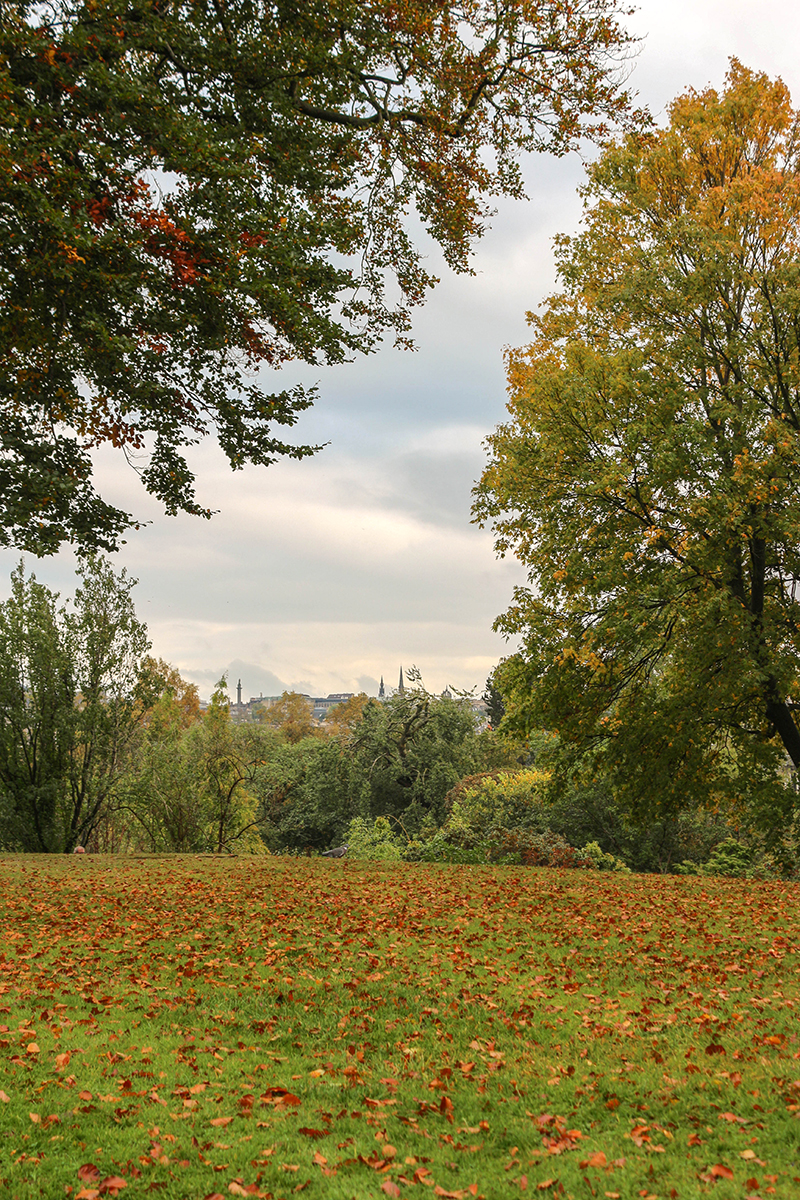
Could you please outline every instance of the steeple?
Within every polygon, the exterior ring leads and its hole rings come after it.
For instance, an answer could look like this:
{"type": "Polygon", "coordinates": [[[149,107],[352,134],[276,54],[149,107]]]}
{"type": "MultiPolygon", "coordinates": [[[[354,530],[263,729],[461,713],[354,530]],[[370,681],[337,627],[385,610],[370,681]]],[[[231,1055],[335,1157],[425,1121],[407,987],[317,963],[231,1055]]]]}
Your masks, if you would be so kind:
{"type": "Polygon", "coordinates": [[[405,692],[405,688],[403,674],[403,670],[401,665],[400,669],[398,691],[401,695],[405,692]]]}
{"type": "Polygon", "coordinates": [[[242,683],[240,678],[237,685],[237,706],[241,707],[242,703],[242,683]]]}
{"type": "Polygon", "coordinates": [[[378,700],[385,700],[385,689],[383,676],[381,676],[380,685],[378,695],[378,700]]]}

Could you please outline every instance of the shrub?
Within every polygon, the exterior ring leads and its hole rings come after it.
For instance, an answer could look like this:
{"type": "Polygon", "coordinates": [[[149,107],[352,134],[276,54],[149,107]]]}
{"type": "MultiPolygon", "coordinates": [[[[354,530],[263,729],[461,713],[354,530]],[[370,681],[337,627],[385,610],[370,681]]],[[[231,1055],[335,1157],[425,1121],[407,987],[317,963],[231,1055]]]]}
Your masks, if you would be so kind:
{"type": "Polygon", "coordinates": [[[403,856],[403,849],[399,840],[393,833],[388,818],[378,816],[373,823],[362,817],[356,817],[349,824],[346,835],[346,842],[349,848],[349,854],[355,858],[373,861],[400,861],[403,856]]]}
{"type": "Polygon", "coordinates": [[[547,773],[531,768],[513,771],[503,770],[465,778],[445,796],[445,805],[449,814],[442,829],[448,840],[466,847],[474,846],[486,839],[493,828],[544,830],[547,822],[546,808],[543,801],[543,789],[549,778],[547,773]]]}

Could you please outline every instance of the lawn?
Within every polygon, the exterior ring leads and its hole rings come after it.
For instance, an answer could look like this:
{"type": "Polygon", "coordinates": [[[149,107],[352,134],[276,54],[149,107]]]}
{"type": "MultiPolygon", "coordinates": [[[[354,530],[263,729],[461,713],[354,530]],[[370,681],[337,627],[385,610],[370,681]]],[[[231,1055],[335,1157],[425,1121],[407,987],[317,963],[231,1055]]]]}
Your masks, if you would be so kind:
{"type": "Polygon", "coordinates": [[[205,1197],[252,1196],[328,1200],[397,1197],[671,1197],[800,1196],[799,888],[793,884],[631,876],[509,867],[376,866],[345,860],[254,858],[5,857],[0,862],[0,1194],[15,1197],[205,1197]]]}

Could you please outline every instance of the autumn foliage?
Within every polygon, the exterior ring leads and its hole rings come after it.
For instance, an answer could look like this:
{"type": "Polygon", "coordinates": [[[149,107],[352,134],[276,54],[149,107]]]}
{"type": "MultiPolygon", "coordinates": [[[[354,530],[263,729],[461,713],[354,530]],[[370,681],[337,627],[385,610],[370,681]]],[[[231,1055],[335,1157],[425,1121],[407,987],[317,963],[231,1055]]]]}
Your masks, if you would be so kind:
{"type": "Polygon", "coordinates": [[[797,691],[800,662],[800,559],[800,362],[798,280],[800,237],[800,149],[797,114],[785,85],[733,61],[723,90],[688,91],[670,105],[666,127],[610,143],[588,173],[584,227],[556,244],[561,289],[532,320],[534,341],[509,357],[510,418],[490,439],[491,458],[478,491],[477,515],[494,526],[498,550],[516,554],[529,569],[529,586],[520,589],[497,625],[522,645],[499,672],[511,726],[552,730],[610,782],[621,802],[646,820],[700,802],[729,811],[742,806],[766,833],[779,837],[794,821],[796,793],[787,785],[786,761],[800,767],[797,691]]]}

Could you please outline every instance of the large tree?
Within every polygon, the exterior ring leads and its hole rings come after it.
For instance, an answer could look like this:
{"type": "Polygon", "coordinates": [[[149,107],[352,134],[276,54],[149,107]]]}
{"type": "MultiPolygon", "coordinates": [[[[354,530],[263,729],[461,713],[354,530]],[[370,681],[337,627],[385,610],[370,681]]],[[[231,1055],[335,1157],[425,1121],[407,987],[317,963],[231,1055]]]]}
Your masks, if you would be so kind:
{"type": "Polygon", "coordinates": [[[536,340],[510,357],[510,421],[490,438],[491,459],[477,492],[476,515],[494,525],[499,551],[513,551],[530,570],[530,586],[521,588],[498,626],[521,645],[499,670],[512,724],[558,730],[563,746],[590,752],[639,812],[706,799],[750,799],[773,828],[791,814],[794,791],[783,784],[787,760],[800,769],[800,201],[800,125],[785,86],[732,62],[725,91],[688,92],[670,105],[668,127],[611,143],[588,174],[584,230],[558,244],[558,267],[563,288],[532,321],[536,340]]]}
{"type": "Polygon", "coordinates": [[[110,549],[135,518],[101,500],[92,484],[91,449],[107,442],[124,452],[166,510],[210,514],[197,502],[184,448],[213,432],[234,468],[314,451],[276,436],[311,400],[302,388],[270,394],[255,382],[254,369],[294,360],[335,363],[373,347],[387,329],[406,340],[410,310],[434,283],[408,233],[405,219],[413,206],[455,270],[468,270],[469,247],[484,227],[492,195],[522,193],[516,155],[523,150],[564,151],[627,109],[616,71],[631,42],[615,20],[616,0],[466,0],[277,0],[10,0],[0,10],[0,543],[52,553],[64,539],[110,549]]]}
{"type": "Polygon", "coordinates": [[[12,596],[0,606],[0,844],[3,848],[42,852],[67,852],[90,838],[104,812],[136,741],[146,711],[157,696],[162,682],[143,658],[149,648],[146,628],[137,620],[130,592],[135,583],[124,571],[117,577],[105,560],[90,557],[79,569],[81,580],[71,607],[58,605],[58,596],[20,568],[12,574],[12,596]]]}

